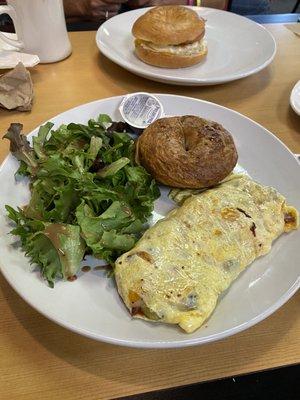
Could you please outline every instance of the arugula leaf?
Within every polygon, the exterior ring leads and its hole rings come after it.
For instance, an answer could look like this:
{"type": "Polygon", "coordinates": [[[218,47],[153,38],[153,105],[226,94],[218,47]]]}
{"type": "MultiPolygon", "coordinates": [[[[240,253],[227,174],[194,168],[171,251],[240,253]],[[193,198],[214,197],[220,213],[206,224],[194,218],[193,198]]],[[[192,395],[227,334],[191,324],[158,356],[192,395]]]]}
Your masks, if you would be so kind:
{"type": "Polygon", "coordinates": [[[25,217],[33,219],[39,219],[45,221],[53,222],[74,223],[74,212],[80,201],[78,193],[75,189],[75,185],[73,180],[65,181],[64,185],[56,186],[54,182],[49,179],[47,181],[43,180],[38,180],[33,183],[32,188],[32,195],[29,203],[23,210],[25,217]]]}
{"type": "Polygon", "coordinates": [[[54,124],[50,122],[47,122],[47,123],[39,128],[38,135],[35,137],[33,137],[33,148],[38,158],[44,158],[46,155],[43,149],[44,144],[49,133],[54,124]]]}
{"type": "Polygon", "coordinates": [[[70,181],[62,186],[56,188],[56,193],[53,202],[53,207],[47,214],[46,219],[50,221],[58,221],[66,223],[70,223],[74,222],[74,213],[77,207],[80,202],[79,194],[76,190],[74,181],[70,179],[70,181]]]}
{"type": "Polygon", "coordinates": [[[101,138],[93,136],[92,136],[87,154],[87,160],[91,161],[91,163],[89,163],[89,167],[96,158],[101,147],[103,142],[101,138]]]}
{"type": "Polygon", "coordinates": [[[68,147],[68,145],[76,139],[73,134],[68,128],[66,125],[62,125],[56,130],[52,130],[50,136],[44,144],[43,147],[44,152],[48,155],[55,153],[57,154],[58,152],[63,151],[68,147]]]}
{"type": "Polygon", "coordinates": [[[103,178],[109,177],[115,174],[126,165],[131,162],[130,161],[129,159],[125,157],[122,157],[117,160],[113,162],[109,165],[105,167],[101,170],[97,172],[97,175],[102,178],[103,178]]]}
{"type": "Polygon", "coordinates": [[[111,125],[112,121],[110,117],[106,114],[100,114],[97,119],[97,121],[105,128],[107,127],[107,123],[109,125],[111,125]]]}

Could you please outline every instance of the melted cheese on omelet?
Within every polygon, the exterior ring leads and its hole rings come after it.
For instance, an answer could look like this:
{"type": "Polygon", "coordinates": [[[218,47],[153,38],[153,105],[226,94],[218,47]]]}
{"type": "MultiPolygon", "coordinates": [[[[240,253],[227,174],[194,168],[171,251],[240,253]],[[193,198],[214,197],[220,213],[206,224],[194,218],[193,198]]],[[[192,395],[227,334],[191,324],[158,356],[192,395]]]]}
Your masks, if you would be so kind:
{"type": "Polygon", "coordinates": [[[180,325],[186,332],[192,332],[201,326],[214,310],[219,296],[252,261],[270,251],[272,241],[285,231],[296,229],[299,223],[297,210],[287,206],[284,197],[271,187],[265,187],[255,182],[245,175],[219,185],[219,186],[188,198],[180,208],[174,210],[148,230],[134,248],[120,257],[116,262],[115,275],[119,293],[133,316],[146,319],[180,325]]]}

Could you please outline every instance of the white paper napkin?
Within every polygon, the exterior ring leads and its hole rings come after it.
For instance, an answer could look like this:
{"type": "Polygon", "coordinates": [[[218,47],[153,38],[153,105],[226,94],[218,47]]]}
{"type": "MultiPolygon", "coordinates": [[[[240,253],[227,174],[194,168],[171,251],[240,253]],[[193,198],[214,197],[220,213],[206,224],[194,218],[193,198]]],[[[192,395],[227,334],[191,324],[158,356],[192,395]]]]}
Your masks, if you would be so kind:
{"type": "MultiPolygon", "coordinates": [[[[38,56],[20,52],[18,49],[10,45],[5,42],[0,38],[0,69],[10,69],[15,67],[20,61],[26,67],[32,67],[38,64],[40,61],[38,56]]],[[[5,36],[12,40],[16,39],[16,34],[10,33],[5,33],[5,36]]]]}
{"type": "Polygon", "coordinates": [[[36,55],[32,55],[25,53],[15,51],[1,50],[0,51],[0,69],[9,69],[13,68],[20,62],[26,67],[32,67],[36,65],[40,62],[39,57],[36,55]]]}

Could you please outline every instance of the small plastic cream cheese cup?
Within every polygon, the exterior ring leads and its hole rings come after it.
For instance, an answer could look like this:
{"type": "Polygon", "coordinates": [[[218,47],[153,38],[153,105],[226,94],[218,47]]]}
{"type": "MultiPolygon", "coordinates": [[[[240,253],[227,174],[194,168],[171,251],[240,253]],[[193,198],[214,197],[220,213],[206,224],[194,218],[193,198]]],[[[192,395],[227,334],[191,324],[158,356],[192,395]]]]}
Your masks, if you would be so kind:
{"type": "Polygon", "coordinates": [[[158,119],[164,116],[163,106],[162,105],[158,98],[151,94],[143,92],[137,92],[125,96],[122,101],[119,107],[119,110],[125,122],[126,122],[133,127],[143,129],[147,127],[153,122],[158,119]]]}

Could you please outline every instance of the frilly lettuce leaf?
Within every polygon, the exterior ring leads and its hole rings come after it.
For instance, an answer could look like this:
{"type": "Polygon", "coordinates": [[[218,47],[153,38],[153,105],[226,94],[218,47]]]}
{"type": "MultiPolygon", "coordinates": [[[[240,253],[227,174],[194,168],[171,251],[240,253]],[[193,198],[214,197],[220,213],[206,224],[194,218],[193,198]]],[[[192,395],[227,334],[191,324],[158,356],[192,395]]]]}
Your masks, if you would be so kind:
{"type": "Polygon", "coordinates": [[[50,287],[53,287],[56,279],[61,278],[66,279],[75,275],[78,271],[80,267],[80,263],[85,253],[85,244],[80,235],[80,230],[79,226],[55,223],[47,223],[36,220],[31,220],[25,217],[21,209],[17,211],[6,205],[9,218],[13,220],[17,226],[13,229],[11,233],[20,236],[22,247],[28,257],[30,257],[32,263],[37,264],[41,270],[42,275],[47,281],[50,287]]]}

